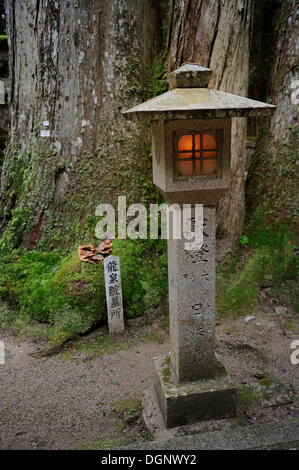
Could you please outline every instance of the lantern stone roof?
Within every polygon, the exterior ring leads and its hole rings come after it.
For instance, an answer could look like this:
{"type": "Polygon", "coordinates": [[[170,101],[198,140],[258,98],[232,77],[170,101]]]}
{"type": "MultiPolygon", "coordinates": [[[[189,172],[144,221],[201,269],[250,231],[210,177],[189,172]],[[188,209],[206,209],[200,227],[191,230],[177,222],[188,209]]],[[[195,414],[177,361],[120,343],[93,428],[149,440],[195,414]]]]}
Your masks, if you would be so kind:
{"type": "Polygon", "coordinates": [[[129,119],[142,120],[165,120],[188,119],[202,119],[233,117],[252,117],[267,116],[273,114],[277,106],[275,106],[236,95],[213,89],[207,89],[211,73],[210,69],[203,67],[198,64],[185,63],[179,68],[168,74],[167,79],[169,85],[170,91],[123,112],[129,119]]]}
{"type": "Polygon", "coordinates": [[[129,119],[140,120],[164,120],[187,119],[203,119],[233,117],[252,117],[267,116],[274,113],[276,106],[257,101],[240,96],[213,89],[203,88],[176,88],[123,112],[129,119]]]}

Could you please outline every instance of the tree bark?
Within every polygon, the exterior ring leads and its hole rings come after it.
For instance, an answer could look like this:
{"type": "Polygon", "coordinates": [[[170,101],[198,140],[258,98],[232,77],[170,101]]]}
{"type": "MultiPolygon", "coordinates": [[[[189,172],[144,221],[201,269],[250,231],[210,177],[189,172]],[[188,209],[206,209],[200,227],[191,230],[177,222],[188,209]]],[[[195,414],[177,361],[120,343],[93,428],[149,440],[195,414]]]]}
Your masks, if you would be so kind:
{"type": "MultiPolygon", "coordinates": [[[[249,46],[253,0],[229,0],[225,1],[219,0],[173,0],[171,6],[172,26],[169,33],[169,41],[168,70],[171,71],[185,62],[195,62],[212,69],[212,74],[209,87],[241,95],[247,96],[249,69],[249,46]]],[[[231,188],[227,195],[221,200],[217,209],[217,234],[219,255],[227,248],[235,244],[244,227],[245,207],[245,198],[244,193],[245,183],[246,139],[247,123],[245,118],[233,118],[232,129],[232,139],[231,188]]]]}
{"type": "Polygon", "coordinates": [[[276,56],[272,72],[271,83],[271,102],[277,106],[277,110],[272,119],[271,126],[274,138],[272,150],[277,149],[278,145],[287,137],[298,122],[298,102],[299,94],[297,90],[299,89],[299,83],[294,81],[299,80],[299,60],[298,56],[299,44],[298,30],[299,26],[299,10],[296,0],[287,0],[283,2],[278,28],[280,32],[276,49],[276,56]]]}
{"type": "Polygon", "coordinates": [[[299,62],[298,58],[299,42],[298,36],[299,18],[299,12],[296,0],[284,0],[282,6],[276,27],[278,36],[274,53],[275,58],[270,76],[270,101],[276,105],[277,109],[270,122],[264,123],[257,143],[257,147],[250,170],[247,189],[249,209],[260,215],[265,222],[268,218],[271,222],[282,221],[294,228],[297,223],[297,229],[299,233],[298,222],[298,168],[297,170],[299,140],[298,123],[299,81],[299,62]]]}
{"type": "Polygon", "coordinates": [[[151,180],[150,158],[147,129],[125,121],[121,115],[121,109],[136,104],[144,99],[147,75],[153,60],[161,46],[158,15],[155,0],[126,1],[122,0],[72,0],[61,2],[53,0],[6,0],[6,9],[10,56],[10,107],[11,119],[10,140],[2,171],[0,196],[2,229],[5,233],[2,241],[4,245],[14,247],[23,242],[31,247],[40,246],[49,248],[57,245],[67,245],[80,236],[80,225],[100,202],[114,203],[118,194],[126,194],[131,201],[141,201],[155,193],[153,187],[147,183],[151,180]],[[50,137],[43,137],[44,131],[50,130],[50,137]]]}
{"type": "MultiPolygon", "coordinates": [[[[70,0],[63,2],[51,0],[6,0],[7,26],[10,60],[10,113],[11,117],[10,140],[4,159],[0,191],[0,247],[15,247],[23,243],[32,247],[68,246],[82,236],[86,227],[85,220],[90,220],[90,227],[94,227],[93,213],[96,205],[102,202],[115,203],[117,195],[126,195],[129,201],[147,202],[157,197],[152,181],[148,127],[125,121],[121,116],[121,110],[146,99],[151,64],[162,48],[160,4],[154,0],[110,0],[70,0]],[[50,130],[50,137],[41,137],[41,131],[50,130]]],[[[167,41],[168,49],[168,72],[186,62],[197,62],[213,70],[209,87],[247,96],[248,83],[249,41],[252,18],[253,0],[171,0],[167,41]]],[[[221,252],[235,243],[244,226],[245,205],[244,198],[246,147],[246,119],[234,118],[232,128],[232,179],[231,190],[219,204],[217,237],[221,252]]],[[[291,94],[290,84],[294,77],[295,19],[287,21],[296,0],[284,2],[286,15],[282,18],[280,28],[282,32],[278,45],[273,80],[273,99],[280,107],[272,121],[272,130],[277,135],[275,142],[281,142],[290,125],[295,123],[296,108],[286,100],[291,94]]],[[[255,172],[249,182],[249,193],[255,194],[258,177],[255,172]]],[[[256,196],[248,199],[256,204],[256,196]]],[[[162,18],[163,32],[166,18],[162,18]]],[[[264,159],[255,160],[257,165],[264,159]]],[[[277,152],[274,142],[273,153],[277,152]]],[[[270,156],[268,163],[273,166],[270,156]]]]}

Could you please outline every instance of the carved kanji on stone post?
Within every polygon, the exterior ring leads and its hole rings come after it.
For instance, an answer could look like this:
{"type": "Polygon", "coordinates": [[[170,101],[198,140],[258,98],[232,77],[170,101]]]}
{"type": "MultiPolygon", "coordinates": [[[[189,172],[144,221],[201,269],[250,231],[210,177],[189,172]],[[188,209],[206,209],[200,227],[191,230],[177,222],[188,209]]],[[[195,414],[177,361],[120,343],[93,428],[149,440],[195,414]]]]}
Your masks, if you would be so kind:
{"type": "Polygon", "coordinates": [[[121,278],[119,257],[111,255],[104,259],[104,267],[107,305],[108,321],[109,334],[113,334],[122,333],[124,330],[124,319],[123,308],[122,293],[121,278]]]}

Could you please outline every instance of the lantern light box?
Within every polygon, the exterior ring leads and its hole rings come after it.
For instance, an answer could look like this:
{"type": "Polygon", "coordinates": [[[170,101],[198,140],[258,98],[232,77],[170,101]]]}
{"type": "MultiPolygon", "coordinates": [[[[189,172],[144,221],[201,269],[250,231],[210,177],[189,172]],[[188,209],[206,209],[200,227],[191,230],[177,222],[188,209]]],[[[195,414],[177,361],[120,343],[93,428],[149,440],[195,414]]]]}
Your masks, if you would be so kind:
{"type": "Polygon", "coordinates": [[[215,205],[228,189],[230,184],[231,138],[231,117],[239,117],[266,116],[273,113],[275,106],[216,90],[207,88],[210,76],[211,70],[195,64],[186,64],[168,75],[169,91],[129,110],[124,113],[128,119],[151,121],[153,164],[153,181],[168,203],[199,203],[211,205],[215,205]]]}

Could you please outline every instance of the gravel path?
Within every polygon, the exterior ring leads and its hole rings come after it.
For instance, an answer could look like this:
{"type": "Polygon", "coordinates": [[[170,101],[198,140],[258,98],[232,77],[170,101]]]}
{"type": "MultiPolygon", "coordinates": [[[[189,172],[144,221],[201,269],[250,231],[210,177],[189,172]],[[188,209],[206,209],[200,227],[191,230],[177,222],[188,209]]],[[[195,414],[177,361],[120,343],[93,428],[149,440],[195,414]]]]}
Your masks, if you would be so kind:
{"type": "Polygon", "coordinates": [[[136,390],[142,390],[153,383],[153,357],[167,352],[169,348],[168,344],[144,343],[112,355],[108,354],[89,361],[81,362],[74,360],[63,361],[53,357],[37,360],[28,355],[37,346],[29,342],[22,342],[12,335],[7,333],[0,338],[5,342],[6,356],[5,365],[0,365],[0,398],[1,402],[0,427],[0,449],[69,449],[72,444],[81,440],[95,441],[101,437],[101,423],[103,419],[103,412],[112,402],[122,398],[132,396],[136,390]]]}
{"type": "MultiPolygon", "coordinates": [[[[6,352],[6,363],[0,366],[0,449],[68,449],[76,443],[84,441],[94,442],[100,439],[109,420],[107,413],[111,412],[112,403],[122,398],[132,397],[136,391],[141,391],[153,384],[153,357],[165,354],[169,349],[169,343],[141,343],[126,350],[83,361],[75,357],[63,361],[56,356],[40,359],[35,359],[29,355],[35,350],[37,345],[29,341],[20,341],[11,333],[0,331],[0,340],[4,340],[6,352]]],[[[246,411],[246,420],[251,424],[280,420],[288,416],[299,417],[299,365],[293,365],[290,359],[292,342],[299,339],[299,330],[293,331],[285,330],[283,320],[288,320],[291,313],[273,315],[274,307],[259,307],[254,313],[253,320],[247,323],[243,317],[232,319],[221,319],[220,325],[216,327],[217,352],[237,384],[257,382],[256,375],[267,371],[272,376],[285,384],[290,384],[298,394],[291,404],[260,409],[254,408],[246,411]]],[[[298,316],[292,314],[294,326],[299,329],[298,316]]],[[[131,330],[132,339],[137,331],[131,330]]]]}

